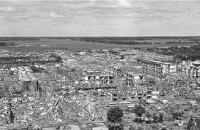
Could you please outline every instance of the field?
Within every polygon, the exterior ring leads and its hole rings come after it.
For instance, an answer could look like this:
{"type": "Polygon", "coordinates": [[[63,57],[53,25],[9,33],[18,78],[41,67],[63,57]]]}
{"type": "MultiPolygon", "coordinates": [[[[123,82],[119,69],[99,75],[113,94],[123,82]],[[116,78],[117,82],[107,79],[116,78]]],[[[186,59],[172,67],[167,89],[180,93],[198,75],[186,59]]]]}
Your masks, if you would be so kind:
{"type": "MultiPolygon", "coordinates": [[[[46,38],[28,39],[24,39],[26,40],[20,39],[12,39],[12,38],[9,40],[8,38],[7,41],[14,41],[16,44],[20,45],[22,45],[17,47],[13,46],[0,47],[0,49],[4,49],[16,51],[40,51],[56,49],[65,49],[71,51],[75,51],[75,52],[83,50],[100,49],[107,49],[120,48],[124,49],[149,48],[157,47],[183,46],[194,45],[194,43],[185,43],[161,44],[135,44],[131,45],[123,44],[123,41],[123,39],[118,39],[120,41],[122,41],[122,43],[121,44],[117,43],[118,44],[112,43],[99,43],[97,39],[97,41],[95,41],[95,38],[90,38],[92,42],[87,42],[84,40],[80,38],[57,38],[46,38]]],[[[156,38],[150,38],[148,39],[140,39],[142,41],[146,40],[147,41],[152,41],[152,42],[156,40],[156,38]]],[[[116,38],[111,41],[116,41],[118,38],[116,38]]],[[[163,38],[163,41],[166,41],[166,38],[163,38]]],[[[158,41],[162,41],[160,37],[158,41]]],[[[107,38],[106,40],[109,39],[109,41],[112,39],[107,38]]],[[[134,40],[138,40],[139,39],[134,39],[134,40]]],[[[127,38],[127,39],[131,40],[128,38],[127,38]]],[[[1,37],[0,39],[1,41],[1,37]]]]}

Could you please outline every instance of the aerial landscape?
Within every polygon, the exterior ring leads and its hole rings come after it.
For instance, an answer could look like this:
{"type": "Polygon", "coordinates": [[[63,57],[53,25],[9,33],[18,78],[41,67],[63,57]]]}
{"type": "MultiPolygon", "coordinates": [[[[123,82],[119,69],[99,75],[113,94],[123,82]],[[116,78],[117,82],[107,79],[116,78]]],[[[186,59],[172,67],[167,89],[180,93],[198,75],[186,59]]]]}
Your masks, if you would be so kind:
{"type": "Polygon", "coordinates": [[[196,1],[169,1],[151,0],[147,1],[129,0],[86,0],[62,1],[54,0],[50,1],[40,0],[10,0],[6,1],[0,0],[0,112],[0,130],[200,130],[200,25],[198,24],[200,13],[200,3],[196,1]],[[190,20],[194,20],[193,24],[190,20]],[[185,19],[186,16],[189,20],[185,19]]]}

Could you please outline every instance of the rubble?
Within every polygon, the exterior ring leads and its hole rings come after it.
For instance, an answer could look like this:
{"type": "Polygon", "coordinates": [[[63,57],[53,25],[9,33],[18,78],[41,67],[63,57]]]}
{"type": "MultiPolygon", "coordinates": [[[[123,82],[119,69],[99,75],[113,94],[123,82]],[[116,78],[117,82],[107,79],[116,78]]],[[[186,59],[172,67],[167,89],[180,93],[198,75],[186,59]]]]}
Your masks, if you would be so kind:
{"type": "MultiPolygon", "coordinates": [[[[173,70],[166,73],[162,78],[146,74],[141,71],[142,67],[136,60],[142,57],[144,61],[148,58],[157,59],[162,57],[157,55],[137,50],[123,50],[117,49],[112,53],[108,53],[108,50],[85,52],[79,52],[78,55],[67,51],[57,51],[53,53],[59,55],[64,61],[56,63],[52,62],[43,64],[38,63],[34,65],[44,69],[40,72],[34,72],[31,70],[32,62],[28,65],[20,65],[4,68],[2,67],[0,71],[1,80],[0,97],[0,121],[1,129],[16,128],[27,128],[31,124],[32,128],[52,129],[56,129],[59,123],[65,126],[65,128],[78,129],[86,129],[91,128],[87,123],[102,122],[99,126],[106,130],[107,117],[106,113],[112,106],[118,106],[123,109],[125,129],[132,127],[143,127],[146,129],[163,128],[161,127],[182,129],[186,127],[187,123],[191,117],[199,117],[199,102],[198,98],[199,92],[199,75],[198,66],[199,62],[191,62],[189,65],[194,70],[188,70],[188,64],[183,62],[178,65],[180,69],[168,68],[173,70]],[[133,111],[135,105],[140,105],[144,107],[146,112],[141,118],[142,123],[133,122],[137,116],[133,111]],[[159,114],[163,114],[163,121],[159,123],[155,123],[154,116],[158,116],[159,114]],[[14,123],[9,123],[9,110],[15,114],[14,123]],[[181,116],[174,119],[176,114],[182,112],[181,116]],[[124,55],[123,59],[116,57],[124,55]]],[[[51,54],[50,52],[42,53],[43,60],[47,60],[51,54]]],[[[17,54],[19,57],[23,54],[17,54]]],[[[26,54],[29,55],[37,55],[35,54],[26,54]]]]}

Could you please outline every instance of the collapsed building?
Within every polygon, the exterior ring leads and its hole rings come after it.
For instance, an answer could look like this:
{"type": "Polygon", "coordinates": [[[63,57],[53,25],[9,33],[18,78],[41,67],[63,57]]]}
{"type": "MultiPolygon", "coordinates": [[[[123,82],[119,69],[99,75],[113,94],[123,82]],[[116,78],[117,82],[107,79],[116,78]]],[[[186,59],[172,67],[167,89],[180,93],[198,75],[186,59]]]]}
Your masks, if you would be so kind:
{"type": "Polygon", "coordinates": [[[37,78],[32,75],[34,74],[32,74],[30,69],[27,67],[19,67],[18,70],[18,75],[20,82],[22,86],[23,94],[32,96],[36,97],[41,96],[41,94],[42,90],[40,86],[37,78]]]}
{"type": "Polygon", "coordinates": [[[37,63],[41,64],[50,63],[55,63],[63,61],[61,60],[63,59],[56,55],[51,55],[46,58],[40,57],[42,56],[19,56],[13,57],[15,56],[9,57],[11,56],[5,57],[0,57],[0,66],[4,66],[8,67],[15,66],[26,66],[37,63]]]}
{"type": "Polygon", "coordinates": [[[141,82],[144,78],[145,77],[141,74],[130,72],[126,72],[125,74],[126,80],[125,84],[130,87],[134,87],[134,85],[141,83],[141,82]]]}
{"type": "Polygon", "coordinates": [[[113,64],[109,66],[109,68],[114,75],[118,76],[122,76],[123,74],[123,69],[121,68],[123,68],[121,64],[114,64],[116,65],[113,64]]]}

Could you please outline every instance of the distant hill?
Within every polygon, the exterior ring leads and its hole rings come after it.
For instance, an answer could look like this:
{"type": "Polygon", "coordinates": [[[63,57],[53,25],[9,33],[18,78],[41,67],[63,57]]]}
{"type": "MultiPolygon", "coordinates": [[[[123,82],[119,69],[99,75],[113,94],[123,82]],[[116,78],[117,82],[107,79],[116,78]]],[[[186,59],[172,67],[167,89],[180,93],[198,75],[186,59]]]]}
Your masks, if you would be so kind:
{"type": "Polygon", "coordinates": [[[40,38],[38,37],[0,37],[0,41],[31,41],[40,40],[40,38]]]}
{"type": "Polygon", "coordinates": [[[60,40],[64,39],[79,40],[93,40],[91,41],[98,40],[107,40],[112,41],[119,40],[117,41],[126,40],[136,40],[134,41],[141,40],[162,40],[179,39],[196,40],[200,40],[200,36],[155,36],[151,37],[145,36],[147,37],[0,37],[0,41],[11,41],[13,40],[18,41],[29,40],[33,40],[50,39],[55,39],[59,40],[60,38],[60,40]]]}
{"type": "MultiPolygon", "coordinates": [[[[13,42],[20,46],[7,46],[3,48],[7,50],[20,51],[42,51],[49,50],[62,49],[66,49],[72,51],[78,51],[94,49],[111,49],[115,48],[128,49],[135,49],[156,48],[164,47],[185,46],[192,46],[200,44],[200,36],[191,37],[183,36],[185,37],[178,36],[180,37],[0,37],[0,41],[5,42],[13,42]]],[[[3,45],[1,46],[4,46],[4,42],[3,45]]]]}
{"type": "Polygon", "coordinates": [[[87,42],[105,43],[112,44],[117,44],[134,45],[150,45],[154,44],[155,45],[172,44],[186,44],[199,43],[200,41],[200,37],[74,37],[69,39],[74,40],[75,40],[87,42]]]}

